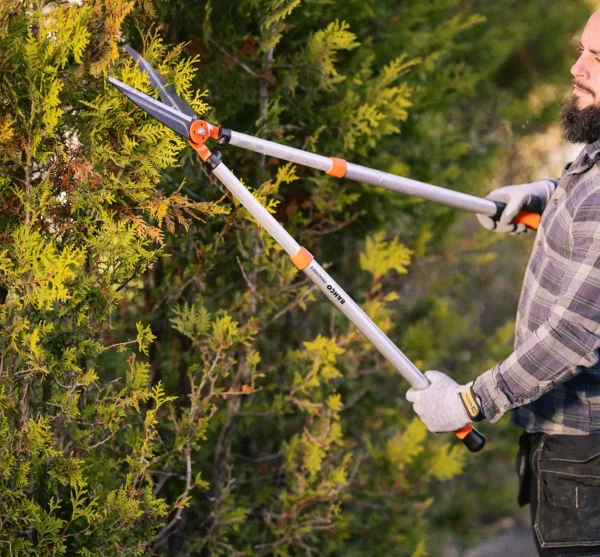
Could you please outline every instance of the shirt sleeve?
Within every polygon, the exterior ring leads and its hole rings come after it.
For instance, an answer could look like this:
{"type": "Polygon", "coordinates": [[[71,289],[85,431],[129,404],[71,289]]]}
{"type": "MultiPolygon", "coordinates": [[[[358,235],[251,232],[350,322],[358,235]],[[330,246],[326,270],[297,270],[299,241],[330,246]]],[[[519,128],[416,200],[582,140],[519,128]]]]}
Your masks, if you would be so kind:
{"type": "Polygon", "coordinates": [[[600,347],[600,192],[591,195],[579,206],[573,218],[572,229],[573,242],[570,259],[555,303],[550,310],[549,317],[505,360],[475,379],[473,390],[481,401],[482,411],[488,420],[495,422],[508,410],[534,401],[555,386],[570,379],[584,369],[598,363],[600,347]]]}

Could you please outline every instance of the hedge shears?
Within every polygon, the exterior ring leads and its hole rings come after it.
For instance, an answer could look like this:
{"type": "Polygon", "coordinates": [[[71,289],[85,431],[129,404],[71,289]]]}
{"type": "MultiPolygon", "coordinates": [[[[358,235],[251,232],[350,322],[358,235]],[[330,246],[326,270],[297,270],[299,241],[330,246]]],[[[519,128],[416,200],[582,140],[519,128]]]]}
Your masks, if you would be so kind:
{"type": "MultiPolygon", "coordinates": [[[[408,382],[415,389],[426,389],[430,384],[427,379],[405,355],[366,314],[314,258],[307,249],[299,245],[295,240],[225,165],[219,152],[211,152],[206,145],[207,140],[214,140],[220,145],[230,144],[270,156],[320,170],[339,178],[344,177],[442,203],[454,207],[492,216],[502,214],[503,204],[448,190],[346,162],[342,159],[318,155],[212,125],[196,116],[192,110],[158,72],[131,47],[125,46],[126,50],[148,76],[151,84],[158,91],[161,102],[112,77],[108,81],[140,108],[187,140],[211,172],[250,213],[290,257],[297,269],[304,272],[333,305],[337,308],[358,328],[380,353],[408,382]]],[[[469,424],[454,433],[471,452],[478,452],[485,444],[485,438],[469,424]]],[[[530,227],[536,228],[535,215],[529,213],[518,216],[530,227]]]]}

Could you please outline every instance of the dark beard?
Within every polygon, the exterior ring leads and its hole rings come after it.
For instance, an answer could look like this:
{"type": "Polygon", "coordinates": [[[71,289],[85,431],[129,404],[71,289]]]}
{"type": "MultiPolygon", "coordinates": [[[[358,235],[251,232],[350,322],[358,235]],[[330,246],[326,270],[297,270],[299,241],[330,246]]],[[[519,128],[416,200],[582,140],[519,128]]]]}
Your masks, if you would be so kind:
{"type": "Polygon", "coordinates": [[[590,106],[580,110],[577,106],[578,98],[576,95],[571,95],[564,101],[562,109],[562,131],[564,139],[572,143],[579,143],[590,144],[595,142],[600,139],[600,107],[594,106],[590,106]]]}

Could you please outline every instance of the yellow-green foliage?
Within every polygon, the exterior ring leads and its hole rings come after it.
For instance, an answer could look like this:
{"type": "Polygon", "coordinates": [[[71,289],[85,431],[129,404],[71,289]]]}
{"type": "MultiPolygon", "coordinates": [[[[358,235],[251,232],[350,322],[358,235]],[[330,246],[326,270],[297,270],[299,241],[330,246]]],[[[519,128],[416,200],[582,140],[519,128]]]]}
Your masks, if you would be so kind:
{"type": "Polygon", "coordinates": [[[316,71],[319,76],[323,90],[331,90],[335,85],[340,83],[347,78],[338,72],[335,62],[335,57],[338,52],[344,50],[352,50],[360,45],[356,40],[356,35],[349,30],[349,24],[343,21],[336,21],[331,23],[323,29],[315,33],[306,46],[306,55],[309,64],[313,66],[313,70],[316,71]]]}
{"type": "MultiPolygon", "coordinates": [[[[147,321],[138,319],[122,339],[112,341],[112,319],[118,304],[128,303],[127,289],[159,258],[165,228],[186,230],[192,220],[228,212],[217,202],[196,202],[177,190],[166,198],[155,189],[161,170],[174,165],[185,143],[153,121],[140,122],[141,114],[103,80],[107,70],[150,93],[148,81],[130,61],[116,64],[122,22],[135,3],[121,0],[97,0],[78,3],[43,2],[3,4],[0,14],[0,104],[8,109],[0,124],[2,244],[0,251],[0,428],[3,433],[0,443],[0,543],[15,555],[56,555],[76,551],[83,555],[145,553],[172,506],[154,493],[148,471],[161,451],[157,429],[164,407],[174,401],[157,381],[151,389],[148,365],[130,356],[127,370],[110,382],[95,361],[102,354],[128,352],[133,345],[145,356],[156,337],[147,321]]],[[[207,109],[200,94],[192,92],[191,82],[197,60],[181,58],[181,48],[168,49],[156,34],[146,35],[148,55],[199,114],[207,109]]],[[[228,316],[218,316],[213,323],[214,344],[229,345],[244,335],[228,316]]]]}
{"type": "Polygon", "coordinates": [[[70,298],[69,289],[83,266],[85,258],[83,249],[67,245],[59,254],[55,244],[47,242],[39,231],[25,225],[15,230],[13,236],[14,241],[7,250],[0,252],[0,271],[3,275],[10,296],[7,301],[21,308],[31,306],[38,310],[51,310],[55,302],[65,302],[70,298]]]}
{"type": "Polygon", "coordinates": [[[364,252],[360,254],[360,268],[371,273],[375,282],[379,281],[386,273],[392,269],[401,274],[408,272],[406,267],[410,262],[410,258],[412,251],[400,243],[396,237],[389,241],[385,241],[385,232],[377,232],[374,236],[367,238],[364,252]]]}
{"type": "Polygon", "coordinates": [[[285,20],[292,12],[296,8],[301,4],[301,0],[269,0],[260,2],[260,0],[255,3],[262,6],[265,11],[265,17],[262,22],[261,51],[266,52],[274,48],[281,39],[285,26],[285,20]]]}
{"type": "Polygon", "coordinates": [[[411,464],[416,464],[423,478],[432,477],[438,480],[449,480],[462,472],[465,464],[465,453],[464,448],[458,445],[443,444],[427,452],[425,459],[416,460],[425,450],[423,443],[427,434],[427,429],[419,419],[413,419],[403,432],[398,432],[388,442],[386,447],[387,455],[391,464],[398,472],[398,479],[406,488],[410,487],[405,481],[407,470],[411,464]]]}
{"type": "Polygon", "coordinates": [[[29,29],[23,45],[22,58],[23,80],[28,83],[29,100],[31,108],[28,112],[16,113],[23,118],[22,124],[30,129],[27,154],[32,159],[37,157],[44,162],[52,151],[38,152],[38,146],[45,140],[53,138],[63,112],[59,96],[64,86],[59,74],[71,59],[79,65],[82,61],[82,55],[89,42],[88,24],[91,13],[89,6],[67,5],[43,11],[43,5],[39,3],[35,14],[36,26],[35,30],[29,29]]]}

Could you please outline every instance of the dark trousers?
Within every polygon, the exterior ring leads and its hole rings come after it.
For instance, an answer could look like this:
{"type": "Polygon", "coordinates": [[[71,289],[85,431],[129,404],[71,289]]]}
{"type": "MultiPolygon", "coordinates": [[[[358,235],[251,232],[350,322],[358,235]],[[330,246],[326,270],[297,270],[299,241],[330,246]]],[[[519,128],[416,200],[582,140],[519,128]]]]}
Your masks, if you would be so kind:
{"type": "Polygon", "coordinates": [[[524,433],[521,437],[517,466],[520,478],[519,503],[522,507],[530,502],[534,536],[540,557],[600,557],[600,434],[585,436],[534,434],[524,433]]]}

